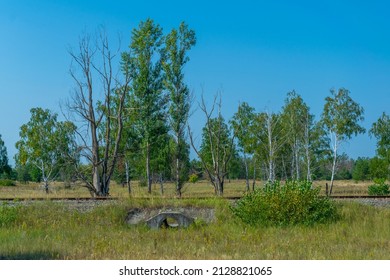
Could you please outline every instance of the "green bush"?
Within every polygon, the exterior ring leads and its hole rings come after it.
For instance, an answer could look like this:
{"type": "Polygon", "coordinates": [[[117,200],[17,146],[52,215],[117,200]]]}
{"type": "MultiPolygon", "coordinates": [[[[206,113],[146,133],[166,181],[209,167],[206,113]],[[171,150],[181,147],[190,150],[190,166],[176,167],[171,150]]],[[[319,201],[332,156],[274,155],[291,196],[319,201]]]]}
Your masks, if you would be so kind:
{"type": "Polygon", "coordinates": [[[7,179],[0,179],[0,186],[16,186],[15,182],[11,180],[7,179]]]}
{"type": "Polygon", "coordinates": [[[14,207],[6,206],[0,206],[0,227],[7,226],[13,223],[17,218],[18,212],[18,208],[14,207]]]}
{"type": "Polygon", "coordinates": [[[290,181],[283,185],[278,182],[266,184],[264,187],[246,195],[245,197],[238,201],[236,206],[232,208],[233,213],[244,222],[250,225],[257,226],[283,226],[300,224],[307,225],[312,225],[318,223],[325,223],[336,220],[338,216],[337,210],[335,204],[327,198],[319,197],[319,188],[312,188],[311,182],[304,182],[290,181]]]}
{"type": "Polygon", "coordinates": [[[196,183],[199,179],[198,175],[196,174],[191,174],[189,177],[188,182],[192,183],[196,183]]]}
{"type": "Polygon", "coordinates": [[[368,187],[368,194],[371,195],[377,195],[379,196],[384,195],[382,196],[388,195],[390,194],[389,185],[385,183],[387,181],[384,179],[375,179],[374,182],[375,184],[368,187]]]}

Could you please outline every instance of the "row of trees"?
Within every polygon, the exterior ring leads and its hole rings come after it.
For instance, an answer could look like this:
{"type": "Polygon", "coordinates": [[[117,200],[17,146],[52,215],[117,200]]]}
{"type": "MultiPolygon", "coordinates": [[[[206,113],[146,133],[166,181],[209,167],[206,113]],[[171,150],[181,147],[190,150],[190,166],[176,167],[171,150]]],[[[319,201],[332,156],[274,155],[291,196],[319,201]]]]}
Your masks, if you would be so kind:
{"type": "MultiPolygon", "coordinates": [[[[217,100],[209,111],[205,107],[203,99],[200,106],[206,117],[206,125],[203,131],[202,144],[197,153],[204,168],[214,183],[217,193],[223,192],[223,182],[228,173],[231,172],[229,163],[238,153],[245,168],[246,189],[250,191],[250,170],[252,171],[253,177],[252,189],[260,173],[263,179],[272,182],[277,179],[290,180],[306,180],[311,181],[316,178],[325,177],[330,172],[330,187],[329,194],[331,194],[335,177],[341,163],[346,163],[345,155],[340,153],[340,147],[345,142],[366,130],[359,124],[363,119],[364,109],[350,97],[350,92],[346,89],[342,88],[337,91],[332,89],[330,95],[325,100],[324,108],[319,121],[315,121],[315,116],[310,113],[310,109],[299,94],[293,91],[288,94],[281,112],[277,113],[269,112],[257,112],[247,103],[240,104],[237,111],[231,120],[227,123],[223,120],[219,109],[216,118],[210,118],[217,100]]],[[[388,177],[390,164],[389,157],[389,133],[390,123],[386,113],[373,125],[370,134],[378,139],[377,158],[387,172],[383,173],[372,170],[371,174],[382,174],[381,176],[388,177]]]]}
{"type": "MultiPolygon", "coordinates": [[[[323,112],[318,122],[300,95],[293,91],[289,93],[280,112],[258,112],[247,103],[242,103],[230,121],[226,121],[222,114],[222,99],[220,94],[214,97],[212,104],[208,107],[202,95],[199,107],[206,120],[202,133],[202,140],[199,147],[188,124],[193,99],[184,77],[184,67],[189,60],[188,53],[196,42],[195,32],[184,23],[164,35],[162,28],[149,18],[133,30],[128,52],[112,52],[106,33],[102,29],[96,37],[85,35],[80,39],[78,48],[68,50],[73,62],[69,72],[75,83],[74,92],[62,108],[68,121],[57,121],[57,115],[48,110],[32,108],[30,121],[21,127],[20,140],[16,145],[18,152],[16,159],[17,168],[23,172],[32,172],[43,181],[47,191],[50,180],[60,177],[64,180],[81,180],[94,196],[109,196],[111,179],[116,179],[127,184],[131,192],[131,178],[141,179],[151,193],[153,181],[160,183],[162,192],[164,180],[175,181],[177,194],[181,196],[183,185],[190,173],[202,173],[211,182],[217,195],[223,195],[225,178],[236,176],[246,178],[246,189],[250,191],[250,177],[253,178],[252,189],[259,178],[273,182],[278,179],[313,180],[329,165],[331,193],[337,170],[344,156],[340,154],[340,145],[352,137],[366,131],[360,124],[363,119],[363,108],[351,98],[348,89],[331,90],[330,96],[326,98],[323,112]],[[190,163],[190,144],[196,153],[199,161],[190,163]]],[[[390,157],[390,118],[384,113],[369,132],[378,140],[377,156],[389,175],[390,157]]]]}

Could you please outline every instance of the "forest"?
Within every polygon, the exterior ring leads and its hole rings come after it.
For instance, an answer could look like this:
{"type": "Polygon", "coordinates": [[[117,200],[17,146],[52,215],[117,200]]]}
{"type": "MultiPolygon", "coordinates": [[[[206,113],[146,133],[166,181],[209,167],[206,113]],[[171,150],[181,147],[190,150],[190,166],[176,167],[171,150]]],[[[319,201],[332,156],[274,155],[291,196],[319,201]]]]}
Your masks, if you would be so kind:
{"type": "Polygon", "coordinates": [[[61,106],[61,116],[51,110],[37,107],[31,109],[29,121],[20,127],[19,140],[16,144],[15,168],[10,166],[6,146],[0,135],[0,182],[9,180],[42,182],[47,193],[51,182],[60,181],[67,183],[81,182],[94,196],[109,196],[111,181],[126,185],[131,194],[131,182],[135,181],[150,192],[153,184],[175,183],[177,196],[181,197],[183,186],[189,181],[208,180],[216,195],[223,196],[225,180],[236,179],[245,179],[246,191],[254,190],[258,180],[271,182],[294,180],[298,181],[329,180],[331,195],[334,180],[345,179],[361,180],[390,179],[390,117],[384,111],[367,131],[362,125],[365,109],[352,98],[352,94],[347,88],[331,89],[323,104],[323,110],[320,116],[315,116],[297,91],[287,93],[283,107],[277,112],[255,111],[259,104],[239,103],[232,119],[225,119],[222,113],[223,93],[212,94],[213,100],[209,105],[205,100],[210,94],[202,93],[201,100],[196,100],[185,79],[185,65],[190,62],[190,50],[196,46],[196,33],[184,22],[168,33],[164,33],[162,27],[151,19],[147,19],[132,30],[128,50],[124,52],[113,51],[104,28],[99,29],[96,35],[86,34],[80,37],[79,45],[68,50],[71,65],[69,72],[75,84],[72,92],[61,106]],[[341,150],[342,145],[357,135],[367,133],[377,141],[376,157],[352,159],[341,150]],[[188,122],[194,110],[199,110],[204,117],[200,145],[188,122]],[[191,148],[196,156],[191,158],[191,148]]]}

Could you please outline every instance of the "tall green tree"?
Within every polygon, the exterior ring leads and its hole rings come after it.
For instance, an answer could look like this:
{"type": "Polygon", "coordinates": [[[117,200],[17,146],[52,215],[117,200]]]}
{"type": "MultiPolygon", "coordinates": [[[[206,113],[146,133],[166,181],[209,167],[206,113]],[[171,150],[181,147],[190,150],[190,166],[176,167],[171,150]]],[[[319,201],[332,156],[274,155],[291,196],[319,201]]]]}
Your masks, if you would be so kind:
{"type": "Polygon", "coordinates": [[[74,148],[75,134],[76,126],[70,122],[61,122],[57,121],[57,114],[53,113],[49,110],[40,108],[34,108],[30,110],[31,116],[29,122],[21,126],[19,135],[21,139],[15,144],[18,151],[16,158],[17,164],[22,166],[30,164],[36,167],[40,172],[46,193],[49,191],[49,182],[57,176],[59,169],[69,163],[67,154],[73,154],[70,150],[74,148]]]}
{"type": "Polygon", "coordinates": [[[145,158],[146,176],[148,191],[151,194],[152,186],[151,157],[155,149],[159,149],[159,141],[164,138],[168,130],[166,123],[166,117],[167,97],[164,93],[162,65],[163,43],[163,37],[162,28],[151,19],[145,21],[141,21],[138,28],[132,30],[132,38],[129,52],[122,53],[122,62],[125,66],[126,71],[131,73],[132,80],[132,93],[134,96],[134,104],[136,109],[137,119],[135,124],[137,133],[142,140],[141,147],[145,158]]]}
{"type": "Polygon", "coordinates": [[[255,148],[255,155],[259,162],[258,166],[263,166],[266,175],[266,179],[271,182],[275,181],[277,176],[278,162],[281,156],[283,149],[285,145],[286,137],[283,130],[281,113],[261,112],[256,115],[254,125],[255,137],[256,141],[255,148]]]}
{"type": "Polygon", "coordinates": [[[255,109],[245,102],[239,105],[237,112],[233,116],[230,122],[237,140],[238,147],[243,156],[243,160],[245,168],[246,191],[250,191],[249,176],[249,159],[253,158],[255,147],[254,123],[256,114],[255,113],[255,109]]]}
{"type": "Polygon", "coordinates": [[[370,159],[368,158],[362,157],[358,157],[354,164],[354,166],[352,172],[352,178],[356,181],[363,181],[371,179],[370,168],[370,159]]]}
{"type": "Polygon", "coordinates": [[[331,180],[329,194],[330,196],[332,193],[334,180],[337,169],[337,164],[340,146],[344,142],[352,138],[352,137],[365,132],[365,128],[359,124],[364,120],[364,109],[350,97],[350,91],[346,89],[342,88],[337,91],[333,89],[331,91],[331,96],[326,97],[323,111],[321,121],[329,139],[331,154],[331,180]]]}
{"type": "Polygon", "coordinates": [[[5,176],[9,176],[11,171],[11,169],[8,163],[8,156],[6,147],[4,142],[1,137],[1,133],[0,136],[0,177],[4,175],[5,176]]]}
{"type": "Polygon", "coordinates": [[[169,94],[170,99],[169,108],[169,123],[170,129],[174,137],[175,145],[174,159],[175,163],[175,171],[176,191],[178,196],[181,197],[182,190],[184,182],[185,174],[182,174],[185,170],[184,166],[189,163],[185,161],[189,158],[189,147],[186,140],[185,132],[190,112],[191,102],[191,96],[190,91],[184,80],[183,68],[189,60],[187,53],[196,43],[195,31],[189,29],[183,21],[178,30],[174,29],[165,37],[165,47],[164,52],[163,67],[165,74],[164,84],[169,94]]]}
{"type": "Polygon", "coordinates": [[[389,177],[390,173],[390,118],[387,114],[383,112],[381,116],[372,126],[372,127],[369,132],[371,136],[374,136],[377,140],[377,149],[376,151],[378,156],[384,160],[386,167],[388,171],[388,175],[385,177],[389,177]]]}
{"type": "MultiPolygon", "coordinates": [[[[301,169],[303,164],[301,159],[306,157],[307,169],[307,173],[311,173],[310,170],[311,161],[309,149],[310,145],[310,133],[311,135],[313,117],[309,112],[309,108],[303,100],[301,96],[294,91],[287,93],[284,107],[282,109],[282,123],[286,136],[286,144],[291,155],[290,158],[290,173],[291,179],[301,180],[302,169],[301,169]]],[[[306,176],[310,178],[310,175],[306,176]]]]}
{"type": "Polygon", "coordinates": [[[369,162],[369,173],[371,177],[370,179],[385,179],[385,178],[389,179],[389,171],[388,166],[386,160],[381,157],[376,156],[372,158],[371,158],[369,162]]]}

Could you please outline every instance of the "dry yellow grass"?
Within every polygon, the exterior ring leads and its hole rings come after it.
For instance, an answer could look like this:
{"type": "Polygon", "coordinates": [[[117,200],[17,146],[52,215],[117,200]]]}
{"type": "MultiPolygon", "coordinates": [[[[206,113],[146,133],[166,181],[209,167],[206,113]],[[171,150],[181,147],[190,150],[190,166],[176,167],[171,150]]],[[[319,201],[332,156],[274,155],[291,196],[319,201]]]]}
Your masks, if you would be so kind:
{"type": "MultiPolygon", "coordinates": [[[[48,198],[88,198],[92,196],[87,189],[80,184],[75,184],[68,188],[61,182],[55,182],[50,185],[50,193],[46,194],[44,190],[39,183],[32,183],[24,184],[18,183],[13,187],[0,187],[0,199],[30,199],[39,198],[43,199],[48,198]]],[[[335,181],[333,195],[367,195],[368,186],[373,183],[369,181],[361,182],[350,181],[335,181]]],[[[174,183],[164,183],[164,194],[161,196],[160,184],[153,184],[152,195],[148,195],[146,187],[140,187],[137,181],[132,182],[132,197],[147,197],[154,196],[171,198],[176,196],[174,183]]],[[[214,189],[208,181],[200,181],[196,183],[187,183],[183,190],[183,197],[214,197],[214,189]]],[[[232,180],[226,181],[224,197],[241,197],[245,192],[245,180],[232,180]]],[[[112,182],[110,193],[111,197],[125,198],[129,197],[128,188],[112,182]]],[[[325,186],[328,181],[315,181],[314,186],[321,188],[321,193],[325,195],[325,186]]],[[[262,186],[263,182],[258,181],[256,187],[262,186]]]]}

